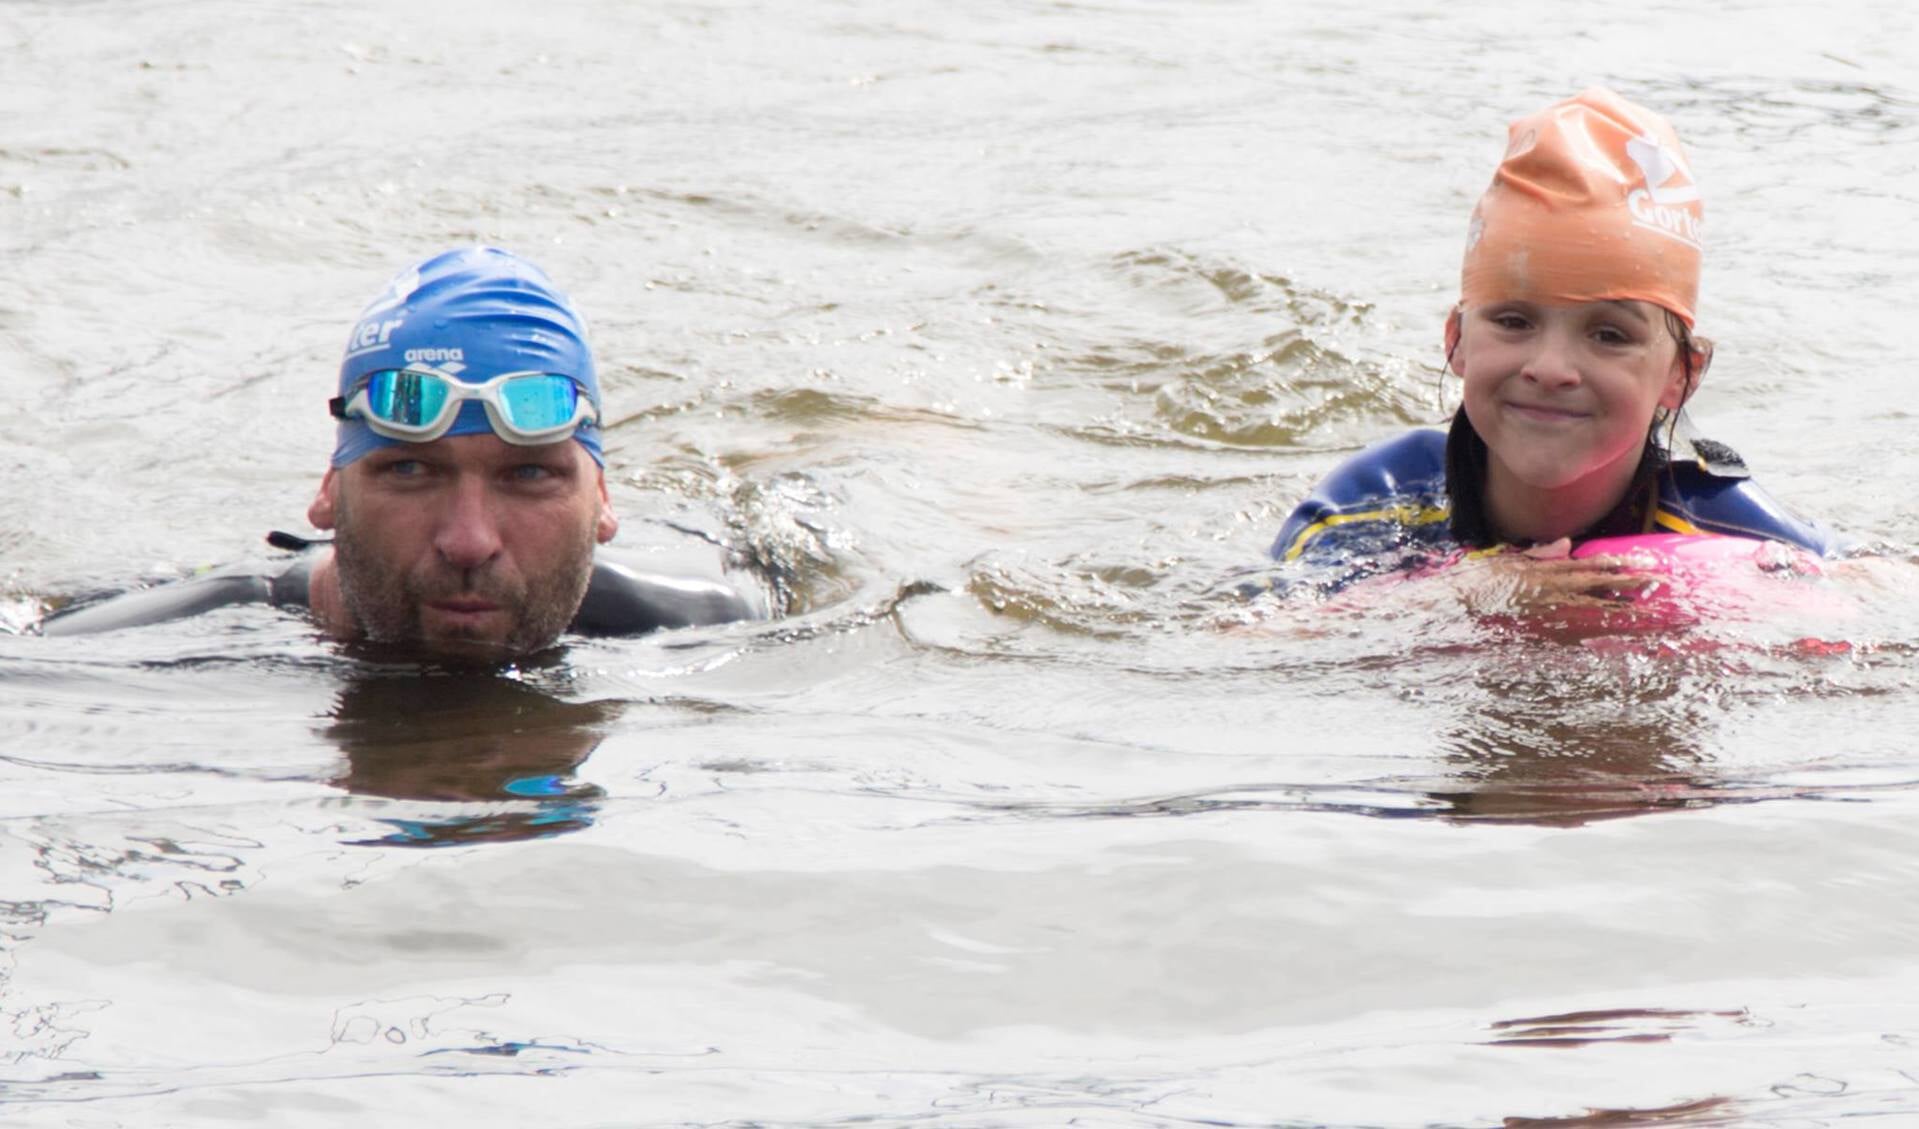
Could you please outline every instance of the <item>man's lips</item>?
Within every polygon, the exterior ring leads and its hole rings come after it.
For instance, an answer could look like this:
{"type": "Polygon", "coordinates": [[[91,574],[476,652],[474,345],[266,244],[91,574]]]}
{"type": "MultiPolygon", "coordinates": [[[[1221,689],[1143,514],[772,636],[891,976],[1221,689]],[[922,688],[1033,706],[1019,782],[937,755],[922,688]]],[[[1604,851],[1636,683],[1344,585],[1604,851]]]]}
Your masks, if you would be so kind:
{"type": "Polygon", "coordinates": [[[428,602],[428,606],[443,612],[459,615],[476,615],[499,610],[499,605],[486,599],[475,597],[453,597],[428,602]]]}

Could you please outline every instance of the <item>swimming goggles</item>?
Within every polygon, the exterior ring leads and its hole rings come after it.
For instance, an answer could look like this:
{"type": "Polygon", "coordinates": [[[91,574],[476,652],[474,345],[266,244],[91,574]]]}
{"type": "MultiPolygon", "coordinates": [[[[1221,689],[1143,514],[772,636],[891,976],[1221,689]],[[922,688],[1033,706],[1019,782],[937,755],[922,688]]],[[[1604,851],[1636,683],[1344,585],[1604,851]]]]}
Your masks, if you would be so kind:
{"type": "Polygon", "coordinates": [[[494,433],[507,442],[524,446],[547,444],[569,438],[582,423],[599,421],[599,411],[573,378],[559,374],[535,372],[507,373],[474,385],[437,373],[404,368],[374,371],[362,378],[349,396],[330,399],[330,413],[339,420],[360,419],[377,435],[406,442],[423,443],[443,437],[454,425],[462,402],[475,399],[483,404],[494,433]]]}

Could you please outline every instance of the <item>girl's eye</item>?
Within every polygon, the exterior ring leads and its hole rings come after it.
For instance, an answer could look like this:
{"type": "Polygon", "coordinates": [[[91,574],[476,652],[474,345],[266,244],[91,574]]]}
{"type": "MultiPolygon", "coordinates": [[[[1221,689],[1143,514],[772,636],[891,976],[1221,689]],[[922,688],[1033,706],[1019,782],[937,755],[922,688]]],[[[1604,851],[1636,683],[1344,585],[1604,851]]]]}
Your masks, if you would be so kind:
{"type": "Polygon", "coordinates": [[[1631,336],[1621,329],[1611,326],[1600,326],[1593,331],[1593,336],[1595,340],[1604,345],[1617,346],[1631,344],[1632,340],[1631,336]]]}
{"type": "Polygon", "coordinates": [[[1518,313],[1508,311],[1492,314],[1490,319],[1494,324],[1504,329],[1517,331],[1527,328],[1528,324],[1527,319],[1518,313]]]}

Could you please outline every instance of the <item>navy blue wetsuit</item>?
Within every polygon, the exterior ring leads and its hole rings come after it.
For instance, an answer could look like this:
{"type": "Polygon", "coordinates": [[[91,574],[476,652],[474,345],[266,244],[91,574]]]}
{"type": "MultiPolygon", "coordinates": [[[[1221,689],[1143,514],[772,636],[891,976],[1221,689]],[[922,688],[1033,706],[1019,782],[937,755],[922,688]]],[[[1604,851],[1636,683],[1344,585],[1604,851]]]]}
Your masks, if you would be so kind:
{"type": "MultiPolygon", "coordinates": [[[[1335,468],[1291,513],[1270,551],[1277,560],[1320,566],[1320,583],[1335,587],[1368,575],[1414,567],[1460,548],[1451,530],[1452,510],[1447,488],[1447,434],[1422,428],[1375,444],[1335,468]]],[[[1656,493],[1649,506],[1630,500],[1592,531],[1593,537],[1656,532],[1724,534],[1789,543],[1820,555],[1832,554],[1839,545],[1830,530],[1794,515],[1745,476],[1744,464],[1723,445],[1693,441],[1693,457],[1667,460],[1654,477],[1656,493]]]]}

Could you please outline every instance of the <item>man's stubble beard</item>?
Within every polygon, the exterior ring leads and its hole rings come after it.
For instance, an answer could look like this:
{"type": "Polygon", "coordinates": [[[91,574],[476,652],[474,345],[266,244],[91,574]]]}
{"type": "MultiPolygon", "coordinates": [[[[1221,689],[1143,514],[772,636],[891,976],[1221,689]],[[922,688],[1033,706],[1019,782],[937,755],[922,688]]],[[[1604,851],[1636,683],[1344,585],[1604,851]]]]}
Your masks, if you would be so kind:
{"type": "Polygon", "coordinates": [[[402,568],[390,568],[374,553],[366,551],[365,537],[356,529],[345,490],[336,498],[334,557],[342,600],[351,618],[370,642],[423,645],[430,650],[447,650],[465,656],[507,657],[541,651],[552,645],[572,622],[590,581],[595,541],[592,526],[585,526],[558,566],[545,575],[525,577],[518,583],[498,577],[490,567],[462,571],[443,565],[424,578],[402,568]],[[429,639],[424,630],[424,604],[458,595],[476,596],[491,601],[507,611],[512,620],[506,635],[497,642],[461,631],[429,639]]]}

